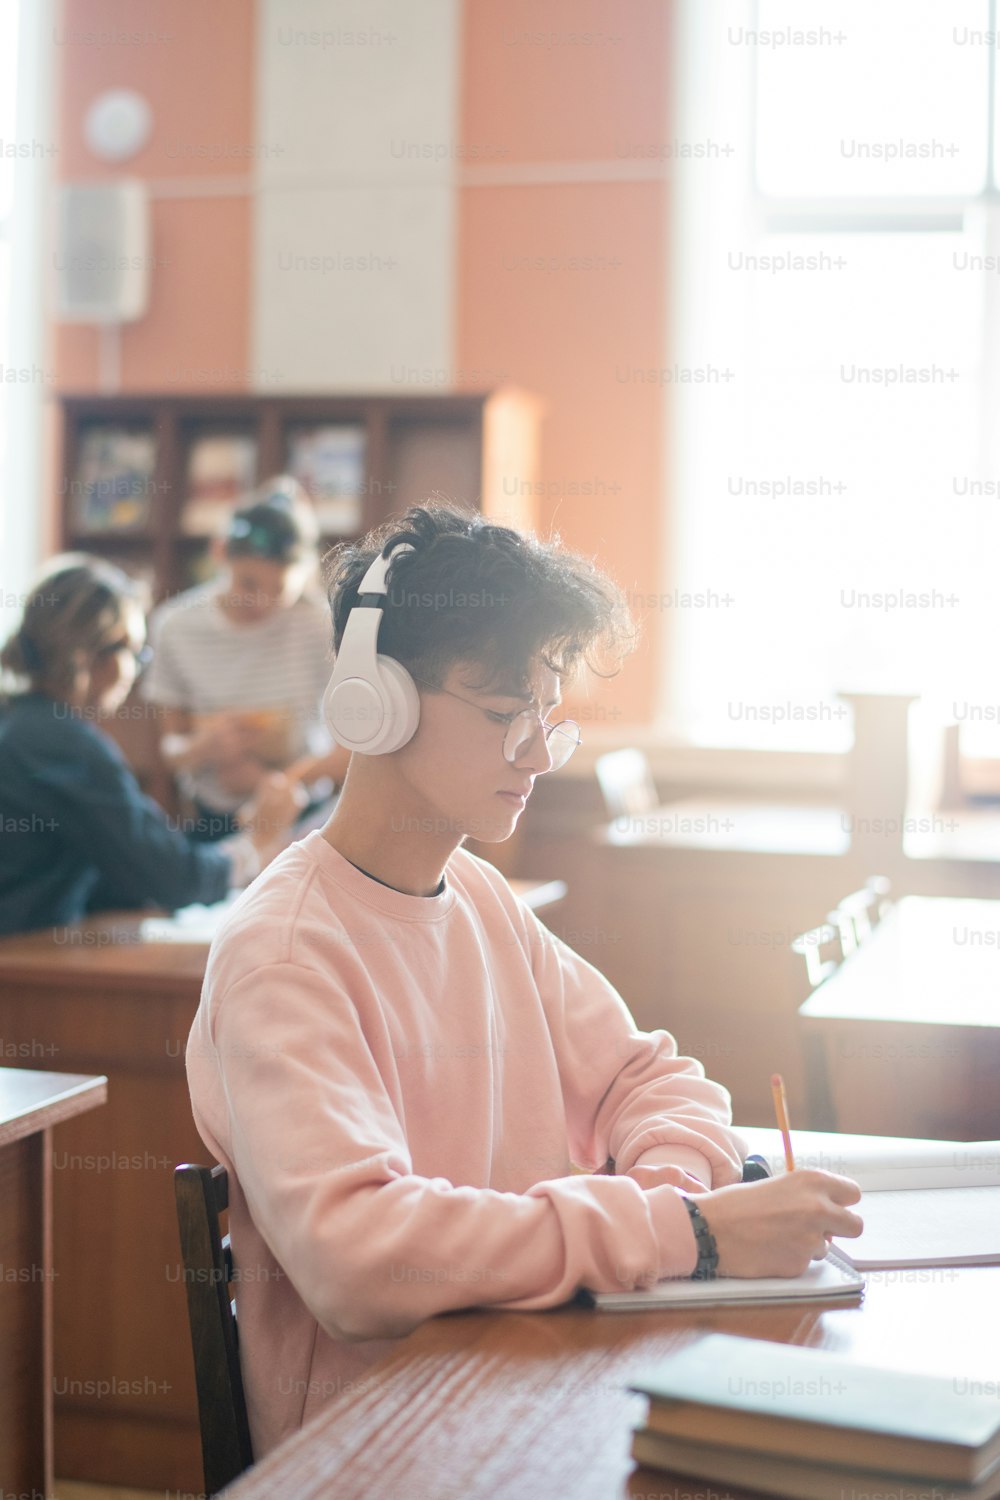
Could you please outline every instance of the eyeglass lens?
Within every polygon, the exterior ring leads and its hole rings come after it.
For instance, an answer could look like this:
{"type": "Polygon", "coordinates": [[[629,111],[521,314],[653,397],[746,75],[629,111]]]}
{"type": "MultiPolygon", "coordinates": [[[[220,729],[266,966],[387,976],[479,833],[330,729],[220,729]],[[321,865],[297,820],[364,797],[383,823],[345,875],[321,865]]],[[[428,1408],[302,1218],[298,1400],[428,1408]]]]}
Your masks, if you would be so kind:
{"type": "Polygon", "coordinates": [[[545,730],[553,770],[558,768],[566,762],[580,743],[580,733],[577,725],[572,720],[566,720],[548,729],[531,710],[525,710],[513,719],[506,733],[503,746],[503,754],[508,763],[513,763],[526,752],[540,730],[545,730]]]}

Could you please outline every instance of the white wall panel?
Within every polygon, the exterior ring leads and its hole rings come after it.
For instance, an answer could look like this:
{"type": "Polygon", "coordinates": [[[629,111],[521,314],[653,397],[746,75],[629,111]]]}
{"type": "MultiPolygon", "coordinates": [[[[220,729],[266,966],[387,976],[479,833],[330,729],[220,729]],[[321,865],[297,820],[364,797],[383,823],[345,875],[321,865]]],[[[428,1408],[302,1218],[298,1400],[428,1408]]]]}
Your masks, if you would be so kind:
{"type": "Polygon", "coordinates": [[[270,389],[407,389],[418,371],[426,387],[446,390],[452,382],[455,186],[458,157],[458,0],[258,0],[258,157],[254,236],[253,363],[270,389]]]}

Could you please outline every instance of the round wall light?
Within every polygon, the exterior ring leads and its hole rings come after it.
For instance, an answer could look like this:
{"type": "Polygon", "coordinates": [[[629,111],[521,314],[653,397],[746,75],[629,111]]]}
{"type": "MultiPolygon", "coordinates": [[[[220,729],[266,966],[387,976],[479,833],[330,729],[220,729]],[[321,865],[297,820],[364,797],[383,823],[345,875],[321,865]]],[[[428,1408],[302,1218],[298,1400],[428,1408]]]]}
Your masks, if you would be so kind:
{"type": "Polygon", "coordinates": [[[87,146],[94,155],[107,162],[121,162],[133,157],[148,141],[152,127],[152,111],[146,99],[135,91],[126,89],[113,89],[96,96],[87,110],[84,121],[84,133],[87,146]]]}

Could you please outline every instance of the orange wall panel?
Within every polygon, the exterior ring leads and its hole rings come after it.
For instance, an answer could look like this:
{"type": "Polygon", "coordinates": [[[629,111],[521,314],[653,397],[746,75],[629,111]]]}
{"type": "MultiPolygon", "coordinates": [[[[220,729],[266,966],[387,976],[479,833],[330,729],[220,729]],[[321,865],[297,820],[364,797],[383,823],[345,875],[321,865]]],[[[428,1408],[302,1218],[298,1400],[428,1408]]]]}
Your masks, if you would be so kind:
{"type": "Polygon", "coordinates": [[[160,200],[153,204],[154,264],[150,307],[144,319],[124,328],[122,347],[123,389],[155,389],[183,391],[244,389],[254,384],[249,366],[249,329],[251,226],[252,203],[249,197],[160,200]]]}
{"type": "Polygon", "coordinates": [[[608,160],[626,156],[640,144],[662,141],[665,124],[664,91],[668,52],[669,0],[468,0],[463,9],[463,58],[462,95],[463,139],[472,160],[508,162],[608,160]]]}
{"type": "Polygon", "coordinates": [[[100,331],[92,325],[52,321],[51,337],[57,388],[62,392],[88,392],[98,389],[100,331]]]}
{"type": "MultiPolygon", "coordinates": [[[[469,187],[460,193],[457,364],[460,369],[493,368],[542,397],[546,413],[542,446],[539,514],[543,531],[555,524],[567,544],[598,556],[626,590],[656,591],[662,528],[662,391],[658,383],[634,379],[634,371],[661,367],[664,317],[665,204],[663,184],[593,183],[567,186],[469,187]]],[[[653,619],[645,620],[646,642],[621,676],[605,687],[594,686],[595,697],[639,723],[648,718],[653,689],[653,619]]]]}

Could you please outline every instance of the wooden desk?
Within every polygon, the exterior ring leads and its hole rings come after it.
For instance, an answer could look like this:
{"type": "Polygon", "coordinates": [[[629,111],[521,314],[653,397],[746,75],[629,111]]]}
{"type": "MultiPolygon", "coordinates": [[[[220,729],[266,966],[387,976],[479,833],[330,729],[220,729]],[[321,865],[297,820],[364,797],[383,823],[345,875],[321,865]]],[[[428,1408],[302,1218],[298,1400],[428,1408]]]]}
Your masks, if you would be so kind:
{"type": "MultiPolygon", "coordinates": [[[[629,1381],[697,1334],[717,1331],[851,1354],[874,1363],[994,1382],[1000,1326],[1000,1267],[916,1273],[871,1273],[863,1305],[832,1309],[818,1305],[607,1315],[573,1309],[546,1313],[468,1313],[432,1319],[411,1334],[397,1352],[226,1491],[227,1500],[265,1500],[287,1495],[300,1500],[398,1500],[526,1500],[570,1496],[575,1500],[615,1500],[624,1495],[680,1500],[708,1493],[707,1482],[634,1468],[628,1455],[630,1432],[645,1416],[645,1400],[624,1389],[629,1381]]],[[[743,1495],[729,1486],[710,1485],[716,1494],[743,1495]]]]}
{"type": "Polygon", "coordinates": [[[53,1493],[53,1380],[58,1368],[53,1361],[52,1319],[54,1279],[70,1270],[65,1256],[54,1259],[51,1234],[52,1128],[106,1102],[107,1078],[0,1067],[0,1491],[39,1498],[53,1493]]]}
{"type": "Polygon", "coordinates": [[[814,992],[798,1013],[823,1048],[837,1127],[846,1131],[962,1139],[1000,1137],[1000,935],[1000,901],[903,897],[866,943],[814,992]]]}
{"type": "MultiPolygon", "coordinates": [[[[411,1500],[533,1500],[537,1497],[572,1496],[574,1500],[609,1500],[626,1495],[664,1500],[705,1500],[707,1484],[633,1468],[628,1453],[630,1432],[644,1417],[645,1401],[625,1390],[630,1381],[684,1342],[711,1330],[853,1354],[863,1361],[995,1382],[995,1348],[1000,1329],[1000,1267],[868,1273],[864,1303],[851,1306],[813,1305],[667,1310],[637,1314],[612,1314],[566,1308],[544,1313],[474,1312],[438,1316],[417,1328],[399,1347],[317,1415],[312,1422],[225,1492],[233,1500],[269,1500],[272,1495],[294,1494],[298,1500],[391,1500],[404,1493],[411,1500]]],[[[802,1164],[843,1172],[845,1152],[859,1154],[866,1142],[836,1134],[795,1131],[796,1154],[802,1164]]],[[[752,1151],[780,1158],[782,1137],[773,1127],[740,1127],[752,1151]]],[[[717,1483],[713,1492],[743,1495],[717,1483]]]]}
{"type": "MultiPolygon", "coordinates": [[[[112,1083],[109,1108],[65,1127],[57,1159],[60,1175],[53,1225],[56,1261],[64,1268],[53,1289],[59,1361],[55,1403],[57,1469],[61,1477],[199,1493],[203,1484],[185,1293],[180,1269],[172,1175],[177,1162],[207,1159],[192,1118],[184,1066],[184,1049],[200,996],[211,931],[175,923],[171,938],[144,942],[142,916],[112,913],[63,928],[0,940],[0,1039],[23,1066],[107,1073],[112,1083]]],[[[514,882],[538,910],[564,894],[562,882],[514,882]]]]}

